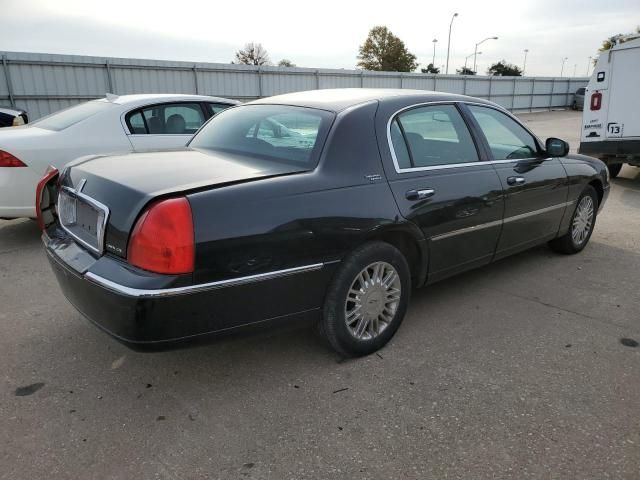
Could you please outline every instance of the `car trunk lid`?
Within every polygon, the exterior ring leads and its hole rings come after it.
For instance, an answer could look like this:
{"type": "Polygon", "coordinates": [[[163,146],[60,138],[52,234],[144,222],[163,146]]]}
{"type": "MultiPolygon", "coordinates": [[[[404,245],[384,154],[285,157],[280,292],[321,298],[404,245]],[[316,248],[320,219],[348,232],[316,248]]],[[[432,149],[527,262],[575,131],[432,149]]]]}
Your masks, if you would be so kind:
{"type": "Polygon", "coordinates": [[[100,235],[101,208],[91,208],[91,203],[103,206],[102,212],[106,213],[107,219],[104,240],[97,237],[88,241],[98,253],[105,251],[124,257],[129,234],[137,218],[146,205],[153,200],[213,188],[219,188],[261,179],[307,171],[303,166],[290,165],[233,154],[191,149],[180,149],[167,151],[96,157],[73,163],[62,179],[63,190],[75,200],[63,199],[65,214],[74,222],[81,217],[75,218],[71,212],[75,204],[84,222],[80,237],[87,243],[86,235],[100,235]]]}

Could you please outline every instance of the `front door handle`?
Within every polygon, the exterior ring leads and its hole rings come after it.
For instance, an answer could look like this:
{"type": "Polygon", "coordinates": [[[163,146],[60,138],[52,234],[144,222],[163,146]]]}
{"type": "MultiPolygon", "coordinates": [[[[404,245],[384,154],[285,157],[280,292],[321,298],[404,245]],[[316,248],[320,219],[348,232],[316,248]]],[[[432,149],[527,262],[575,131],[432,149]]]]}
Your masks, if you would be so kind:
{"type": "Polygon", "coordinates": [[[435,190],[431,188],[427,188],[425,189],[414,189],[407,191],[405,195],[406,199],[413,201],[422,200],[430,197],[435,194],[435,190]]]}
{"type": "Polygon", "coordinates": [[[526,183],[526,179],[524,177],[516,176],[512,176],[507,178],[507,183],[510,185],[521,185],[525,183],[526,183]]]}

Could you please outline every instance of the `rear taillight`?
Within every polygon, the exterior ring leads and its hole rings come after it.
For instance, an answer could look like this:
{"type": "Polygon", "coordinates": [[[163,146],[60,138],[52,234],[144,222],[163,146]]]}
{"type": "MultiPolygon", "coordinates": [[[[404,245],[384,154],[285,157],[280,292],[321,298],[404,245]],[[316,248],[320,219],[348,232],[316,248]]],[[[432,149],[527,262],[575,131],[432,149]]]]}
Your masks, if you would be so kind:
{"type": "Polygon", "coordinates": [[[600,110],[602,103],[602,95],[600,92],[596,92],[592,94],[590,101],[590,110],[595,111],[600,110]]]}
{"type": "Polygon", "coordinates": [[[138,220],[131,235],[128,247],[127,258],[130,264],[149,271],[168,274],[193,273],[195,252],[192,214],[189,202],[186,198],[182,197],[158,201],[150,205],[138,220]]]}
{"type": "Polygon", "coordinates": [[[0,150],[0,167],[26,167],[27,165],[23,163],[23,162],[13,155],[5,151],[0,150]]]}
{"type": "Polygon", "coordinates": [[[36,189],[36,197],[35,202],[38,224],[41,230],[44,230],[46,226],[54,220],[52,212],[54,201],[53,195],[47,186],[51,180],[58,176],[58,171],[54,166],[49,166],[45,174],[38,183],[36,189]]]}

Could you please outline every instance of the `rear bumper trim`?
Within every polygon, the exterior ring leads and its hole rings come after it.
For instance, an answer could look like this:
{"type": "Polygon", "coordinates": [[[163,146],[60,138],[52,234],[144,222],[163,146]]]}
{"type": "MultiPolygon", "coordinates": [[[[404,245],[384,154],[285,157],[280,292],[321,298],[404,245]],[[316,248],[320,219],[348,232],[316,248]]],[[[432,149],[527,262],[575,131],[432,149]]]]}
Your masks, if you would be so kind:
{"type": "Polygon", "coordinates": [[[141,289],[124,286],[95,274],[91,272],[87,272],[84,276],[84,278],[109,290],[128,297],[141,298],[153,298],[189,294],[204,291],[229,287],[273,279],[305,272],[309,272],[322,269],[326,264],[322,263],[296,267],[253,275],[212,282],[188,286],[162,289],[141,289]]]}

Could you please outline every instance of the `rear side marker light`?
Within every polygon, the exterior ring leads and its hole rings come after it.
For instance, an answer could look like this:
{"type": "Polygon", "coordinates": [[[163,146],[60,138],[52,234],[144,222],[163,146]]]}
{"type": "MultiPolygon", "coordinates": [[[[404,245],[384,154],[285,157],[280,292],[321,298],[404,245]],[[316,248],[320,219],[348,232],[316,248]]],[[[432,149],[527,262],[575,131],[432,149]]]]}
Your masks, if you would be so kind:
{"type": "Polygon", "coordinates": [[[28,166],[16,157],[6,151],[0,150],[0,167],[25,167],[28,166]]]}
{"type": "Polygon", "coordinates": [[[595,111],[600,110],[602,103],[602,95],[600,92],[596,92],[592,94],[590,102],[590,110],[595,111]]]}
{"type": "Polygon", "coordinates": [[[166,274],[180,274],[193,272],[195,252],[193,223],[190,205],[185,197],[157,201],[150,205],[138,220],[131,235],[127,251],[127,259],[130,264],[148,271],[166,274]]]}

